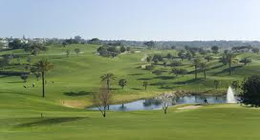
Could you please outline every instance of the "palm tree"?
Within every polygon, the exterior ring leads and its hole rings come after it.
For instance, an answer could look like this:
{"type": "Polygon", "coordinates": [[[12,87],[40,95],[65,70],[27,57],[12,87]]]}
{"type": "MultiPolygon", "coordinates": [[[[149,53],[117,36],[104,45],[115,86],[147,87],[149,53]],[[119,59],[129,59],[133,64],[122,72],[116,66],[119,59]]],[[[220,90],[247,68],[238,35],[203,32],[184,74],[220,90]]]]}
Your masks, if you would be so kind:
{"type": "Polygon", "coordinates": [[[42,81],[42,96],[44,99],[45,95],[45,72],[46,72],[52,69],[53,67],[52,63],[48,62],[48,61],[47,59],[43,59],[41,60],[37,63],[33,65],[35,69],[36,72],[40,72],[41,73],[42,81]]]}
{"type": "Polygon", "coordinates": [[[193,65],[195,69],[194,74],[195,72],[195,79],[197,79],[197,77],[198,69],[201,63],[201,59],[197,58],[196,57],[193,61],[193,65]]]}
{"type": "Polygon", "coordinates": [[[215,89],[219,89],[218,88],[220,84],[220,81],[216,80],[214,80],[215,89]]]}
{"type": "Polygon", "coordinates": [[[221,61],[224,65],[228,65],[229,69],[229,75],[231,75],[232,68],[232,64],[237,63],[238,60],[236,58],[237,55],[233,53],[227,53],[229,54],[225,54],[220,60],[220,63],[221,61]]]}
{"type": "Polygon", "coordinates": [[[113,73],[108,73],[106,74],[105,74],[100,77],[101,79],[101,81],[105,81],[107,85],[108,93],[110,90],[110,85],[112,80],[116,80],[114,79],[116,78],[113,73]]]}
{"type": "Polygon", "coordinates": [[[207,77],[206,71],[208,70],[208,66],[207,63],[203,62],[201,63],[200,64],[200,69],[203,71],[204,75],[205,80],[207,77]]]}
{"type": "Polygon", "coordinates": [[[142,86],[146,89],[144,90],[146,90],[149,83],[146,81],[144,81],[142,86]]]}

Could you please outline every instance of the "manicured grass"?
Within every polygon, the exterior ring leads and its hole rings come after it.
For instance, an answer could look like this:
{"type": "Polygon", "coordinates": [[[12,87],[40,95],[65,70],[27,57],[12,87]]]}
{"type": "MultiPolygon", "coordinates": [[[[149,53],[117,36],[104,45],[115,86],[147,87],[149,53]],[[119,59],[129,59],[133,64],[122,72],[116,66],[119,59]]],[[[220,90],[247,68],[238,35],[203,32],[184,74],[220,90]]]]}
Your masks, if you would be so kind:
{"type": "Polygon", "coordinates": [[[146,111],[124,112],[109,112],[107,118],[102,118],[99,112],[91,111],[73,110],[61,111],[54,109],[42,112],[44,114],[44,118],[40,118],[40,111],[34,110],[17,110],[1,109],[0,122],[0,140],[40,140],[42,139],[57,140],[72,139],[79,140],[83,139],[96,140],[104,139],[111,140],[135,140],[139,139],[149,140],[151,139],[188,140],[192,139],[197,140],[206,139],[217,140],[221,139],[226,140],[234,139],[239,140],[249,139],[252,140],[260,138],[260,134],[258,131],[260,128],[260,110],[242,107],[235,105],[214,105],[210,106],[204,106],[198,109],[190,110],[179,110],[175,108],[170,108],[168,114],[164,115],[162,111],[146,111]]]}
{"type": "MultiPolygon", "coordinates": [[[[234,64],[234,66],[240,66],[234,70],[232,75],[228,75],[227,67],[218,62],[219,55],[214,55],[214,60],[209,63],[211,68],[207,72],[208,78],[203,80],[203,73],[198,73],[199,79],[194,81],[193,67],[191,62],[187,60],[182,61],[183,65],[180,67],[186,69],[191,73],[184,76],[180,76],[176,78],[173,74],[169,74],[171,67],[163,67],[160,62],[154,69],[165,71],[160,75],[155,75],[150,71],[144,70],[139,67],[148,63],[140,60],[146,55],[161,54],[165,55],[170,53],[176,56],[177,52],[173,50],[142,50],[138,49],[139,53],[133,53],[122,54],[115,58],[107,58],[101,57],[96,54],[96,49],[100,46],[92,45],[71,45],[66,47],[58,46],[48,46],[48,51],[35,56],[30,55],[31,60],[30,64],[33,64],[43,57],[49,59],[54,65],[54,69],[47,73],[46,98],[43,102],[49,102],[53,104],[61,105],[63,103],[68,106],[83,107],[91,104],[91,94],[96,92],[100,86],[100,76],[109,72],[114,73],[117,78],[112,84],[114,96],[114,102],[121,102],[129,100],[133,100],[144,97],[154,96],[163,92],[181,90],[195,91],[199,92],[204,91],[208,91],[214,93],[218,93],[214,88],[213,80],[221,80],[219,91],[226,91],[227,87],[231,85],[232,81],[237,80],[241,81],[247,76],[258,73],[258,68],[260,65],[260,55],[249,53],[238,55],[238,58],[250,57],[254,62],[245,66],[241,64],[234,64]],[[122,90],[117,84],[119,79],[122,78],[127,79],[127,86],[122,90]],[[142,81],[148,81],[150,85],[146,91],[142,86],[142,81]],[[82,53],[78,55],[72,52],[77,48],[80,48],[82,53]],[[68,58],[66,55],[66,50],[71,50],[72,54],[68,58]]],[[[24,96],[23,98],[32,97],[39,98],[41,95],[41,85],[40,81],[37,81],[34,75],[30,75],[27,83],[24,83],[19,76],[14,76],[10,77],[2,76],[0,78],[0,87],[2,92],[6,98],[18,95],[24,96]],[[36,87],[32,89],[32,83],[36,83],[36,87]],[[23,88],[24,84],[27,88],[23,88]]],[[[15,50],[13,51],[6,51],[0,52],[0,54],[17,54],[21,55],[20,63],[25,65],[27,62],[28,55],[21,50],[15,50]]],[[[16,66],[12,65],[4,69],[9,70],[24,71],[24,65],[16,66]]],[[[18,63],[18,61],[15,57],[11,62],[13,64],[18,63]]],[[[168,65],[170,62],[168,59],[168,65]]]]}
{"type": "MultiPolygon", "coordinates": [[[[253,74],[258,74],[258,69],[260,65],[260,55],[256,54],[240,54],[237,58],[243,58],[249,56],[254,61],[245,67],[240,64],[233,65],[238,67],[234,70],[232,75],[228,75],[227,71],[227,66],[222,66],[218,61],[219,55],[215,55],[214,60],[210,62],[211,69],[208,70],[208,78],[203,80],[203,74],[199,73],[200,79],[194,81],[193,68],[190,61],[186,60],[182,61],[184,65],[180,67],[186,69],[191,73],[187,75],[177,77],[169,74],[171,67],[163,67],[160,62],[154,69],[165,71],[160,75],[156,75],[149,71],[141,69],[140,66],[148,64],[141,59],[147,55],[171,53],[177,55],[177,52],[173,50],[137,50],[141,53],[133,53],[122,54],[115,58],[107,58],[101,57],[96,54],[97,45],[71,45],[66,47],[58,46],[48,46],[49,50],[36,56],[29,56],[32,60],[31,65],[43,57],[47,59],[54,64],[54,69],[47,73],[46,98],[41,98],[41,82],[37,81],[34,75],[30,75],[28,80],[25,84],[18,76],[0,76],[0,140],[59,140],[73,139],[80,140],[84,139],[93,140],[107,139],[108,140],[141,140],[145,139],[194,140],[206,139],[217,140],[221,139],[226,140],[234,139],[238,140],[251,139],[259,139],[260,121],[260,110],[232,105],[216,105],[204,106],[198,109],[192,110],[179,110],[175,107],[170,108],[168,114],[164,115],[161,110],[153,111],[113,112],[109,112],[107,118],[102,118],[101,114],[97,111],[89,111],[82,109],[75,109],[91,105],[91,94],[97,92],[100,85],[100,76],[106,73],[114,73],[117,78],[112,84],[114,98],[112,102],[123,102],[151,96],[155,96],[164,92],[180,90],[197,91],[206,91],[211,90],[210,93],[218,93],[218,91],[225,91],[232,81],[237,80],[241,81],[246,77],[253,74]],[[80,55],[73,54],[69,57],[66,56],[66,49],[72,51],[76,48],[80,48],[82,52],[80,55]],[[127,86],[122,90],[117,84],[118,80],[122,78],[127,79],[127,86]],[[213,80],[221,80],[221,85],[218,90],[214,90],[213,80]],[[150,84],[146,91],[142,86],[142,81],[148,81],[150,84]],[[32,88],[32,83],[36,83],[36,87],[32,88]],[[40,117],[42,112],[43,118],[40,117]]],[[[21,50],[7,51],[0,52],[0,54],[17,54],[21,55],[20,63],[25,65],[27,62],[28,55],[21,50]]],[[[5,68],[6,70],[19,71],[25,71],[24,66],[20,65],[13,65],[19,61],[13,58],[10,66],[5,68]]]]}

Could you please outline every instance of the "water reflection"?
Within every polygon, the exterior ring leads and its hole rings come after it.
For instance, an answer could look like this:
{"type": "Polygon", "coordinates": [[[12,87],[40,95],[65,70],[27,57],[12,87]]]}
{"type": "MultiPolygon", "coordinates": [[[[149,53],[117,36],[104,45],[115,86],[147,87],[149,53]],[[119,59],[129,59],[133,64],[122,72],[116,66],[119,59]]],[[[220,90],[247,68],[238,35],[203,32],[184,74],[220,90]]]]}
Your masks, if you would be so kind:
{"type": "MultiPolygon", "coordinates": [[[[159,98],[155,97],[155,98],[146,99],[138,100],[133,102],[122,104],[120,104],[110,105],[110,110],[117,111],[125,111],[144,110],[157,110],[162,108],[162,102],[159,98]]],[[[213,104],[226,103],[226,96],[207,96],[196,95],[192,96],[187,96],[175,98],[172,98],[173,102],[172,101],[172,105],[179,104],[202,104],[206,103],[213,104]]],[[[97,110],[97,108],[93,107],[95,108],[89,108],[92,110],[97,110]]]]}

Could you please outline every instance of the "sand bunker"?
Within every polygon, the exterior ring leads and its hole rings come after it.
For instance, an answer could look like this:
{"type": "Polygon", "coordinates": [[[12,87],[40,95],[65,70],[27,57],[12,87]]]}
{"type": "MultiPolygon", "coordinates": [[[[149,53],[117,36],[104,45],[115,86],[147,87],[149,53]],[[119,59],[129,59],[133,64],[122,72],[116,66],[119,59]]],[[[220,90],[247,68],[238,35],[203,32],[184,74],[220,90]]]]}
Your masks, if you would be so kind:
{"type": "Polygon", "coordinates": [[[192,106],[188,106],[177,108],[180,110],[186,110],[193,109],[197,109],[203,106],[200,106],[196,105],[198,106],[193,105],[192,106]]]}

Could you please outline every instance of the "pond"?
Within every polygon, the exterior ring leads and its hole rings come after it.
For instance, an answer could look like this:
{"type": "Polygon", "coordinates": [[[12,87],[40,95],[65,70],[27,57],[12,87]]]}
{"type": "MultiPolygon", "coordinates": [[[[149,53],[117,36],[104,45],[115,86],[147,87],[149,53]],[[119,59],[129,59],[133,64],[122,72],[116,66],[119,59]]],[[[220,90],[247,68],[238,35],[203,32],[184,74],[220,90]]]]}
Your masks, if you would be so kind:
{"type": "MultiPolygon", "coordinates": [[[[155,97],[156,98],[144,99],[122,104],[114,104],[109,106],[109,110],[116,111],[125,111],[144,110],[158,110],[162,108],[162,103],[159,99],[155,97]]],[[[188,96],[180,97],[176,98],[174,102],[171,106],[179,104],[204,104],[206,100],[209,104],[214,104],[227,103],[227,101],[226,96],[207,96],[195,95],[191,95],[193,96],[188,96]]],[[[98,108],[94,107],[88,109],[92,110],[98,110],[98,108]]]]}

